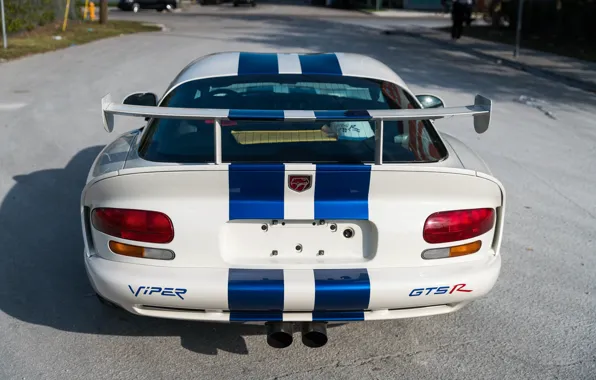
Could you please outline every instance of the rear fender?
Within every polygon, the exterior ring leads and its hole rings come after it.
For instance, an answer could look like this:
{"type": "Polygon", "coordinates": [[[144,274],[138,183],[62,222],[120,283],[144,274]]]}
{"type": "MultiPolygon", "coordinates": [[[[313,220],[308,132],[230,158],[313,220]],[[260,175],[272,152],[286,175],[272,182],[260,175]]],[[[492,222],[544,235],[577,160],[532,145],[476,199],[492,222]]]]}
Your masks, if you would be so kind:
{"type": "Polygon", "coordinates": [[[493,248],[496,254],[500,254],[501,245],[502,245],[504,225],[506,206],[506,191],[502,183],[492,175],[482,172],[477,172],[477,177],[483,178],[492,182],[496,184],[499,188],[501,192],[501,206],[497,210],[497,220],[495,228],[495,233],[494,237],[493,248]]]}

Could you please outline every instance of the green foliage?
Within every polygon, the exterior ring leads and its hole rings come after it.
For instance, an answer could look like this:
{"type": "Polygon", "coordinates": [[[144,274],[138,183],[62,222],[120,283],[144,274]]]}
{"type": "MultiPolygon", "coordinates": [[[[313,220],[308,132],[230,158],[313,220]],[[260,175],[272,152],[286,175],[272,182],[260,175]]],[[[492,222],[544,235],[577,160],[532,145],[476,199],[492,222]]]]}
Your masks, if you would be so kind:
{"type": "MultiPolygon", "coordinates": [[[[63,17],[66,4],[66,0],[4,0],[5,9],[6,25],[7,32],[10,33],[34,29],[38,26],[44,25],[63,17]]],[[[71,0],[71,9],[69,13],[71,18],[76,17],[75,6],[75,0],[71,0]]]]}
{"type": "MultiPolygon", "coordinates": [[[[594,19],[596,12],[596,1],[592,0],[524,0],[522,20],[522,34],[531,37],[538,37],[551,38],[553,42],[565,44],[576,41],[578,39],[594,41],[592,36],[596,36],[596,23],[594,19]]],[[[505,0],[503,4],[503,13],[507,15],[510,21],[510,29],[515,30],[517,23],[519,0],[505,0]]]]}
{"type": "Polygon", "coordinates": [[[126,21],[109,21],[105,24],[76,21],[69,23],[67,30],[62,33],[60,25],[56,25],[39,28],[32,32],[11,36],[9,40],[7,49],[0,49],[0,60],[5,59],[9,60],[34,54],[66,48],[72,45],[80,45],[96,40],[134,33],[160,31],[161,27],[154,25],[148,25],[142,22],[126,21]],[[62,38],[58,41],[52,37],[58,33],[62,38]]]}

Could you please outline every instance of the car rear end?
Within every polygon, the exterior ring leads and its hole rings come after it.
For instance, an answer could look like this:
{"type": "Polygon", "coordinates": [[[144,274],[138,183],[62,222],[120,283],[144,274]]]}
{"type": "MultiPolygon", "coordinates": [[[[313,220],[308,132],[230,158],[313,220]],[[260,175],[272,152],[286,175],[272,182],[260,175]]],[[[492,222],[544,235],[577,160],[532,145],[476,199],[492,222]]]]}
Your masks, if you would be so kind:
{"type": "MultiPolygon", "coordinates": [[[[85,261],[89,277],[99,295],[133,313],[155,317],[224,322],[269,322],[283,333],[284,323],[303,322],[316,333],[319,323],[407,318],[452,312],[490,292],[499,275],[505,194],[502,186],[493,176],[444,163],[452,158],[429,121],[385,123],[383,138],[383,165],[375,164],[375,123],[354,120],[299,122],[250,120],[244,115],[223,123],[219,136],[212,121],[152,120],[145,131],[114,144],[121,149],[128,144],[129,150],[121,167],[91,179],[83,194],[81,211],[86,243],[85,261]]],[[[382,82],[321,77],[306,84],[290,79],[274,84],[277,106],[286,108],[298,99],[332,100],[324,106],[345,109],[347,102],[393,109],[400,107],[392,100],[376,101],[382,82]],[[335,95],[322,96],[323,89],[330,89],[335,83],[335,95]],[[294,95],[310,93],[314,96],[302,98],[294,95]],[[361,99],[363,92],[371,94],[370,99],[361,99]]],[[[182,99],[198,99],[185,95],[201,93],[197,106],[216,109],[226,96],[206,96],[214,88],[233,90],[238,95],[224,101],[254,110],[256,103],[274,99],[257,93],[271,78],[259,78],[239,86],[221,78],[220,82],[194,83],[165,98],[165,104],[189,107],[182,99]]],[[[411,108],[418,105],[404,89],[380,90],[386,98],[397,93],[411,108]]]]}

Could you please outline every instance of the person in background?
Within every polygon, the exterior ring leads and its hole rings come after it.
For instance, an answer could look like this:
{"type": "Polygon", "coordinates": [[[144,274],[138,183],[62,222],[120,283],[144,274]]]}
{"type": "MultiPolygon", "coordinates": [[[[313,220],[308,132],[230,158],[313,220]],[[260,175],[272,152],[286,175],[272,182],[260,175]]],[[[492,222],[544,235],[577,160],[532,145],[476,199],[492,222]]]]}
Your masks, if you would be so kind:
{"type": "Polygon", "coordinates": [[[451,34],[454,41],[460,38],[462,34],[463,30],[464,22],[469,23],[471,15],[473,0],[454,0],[452,7],[452,27],[451,34]]]}

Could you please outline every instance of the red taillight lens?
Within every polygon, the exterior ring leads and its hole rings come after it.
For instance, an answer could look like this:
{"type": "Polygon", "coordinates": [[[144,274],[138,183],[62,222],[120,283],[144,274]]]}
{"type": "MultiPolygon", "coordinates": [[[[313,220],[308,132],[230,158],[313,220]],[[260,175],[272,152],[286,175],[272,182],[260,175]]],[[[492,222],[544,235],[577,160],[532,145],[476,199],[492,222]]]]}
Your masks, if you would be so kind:
{"type": "Polygon", "coordinates": [[[152,211],[106,208],[98,208],[93,210],[91,217],[94,228],[109,235],[130,240],[154,243],[168,243],[172,241],[174,236],[174,232],[172,223],[169,217],[163,213],[152,211]]]}
{"type": "Polygon", "coordinates": [[[425,241],[429,243],[441,243],[452,242],[472,238],[483,234],[491,230],[494,224],[495,218],[495,213],[494,209],[486,208],[481,209],[461,210],[452,211],[438,212],[433,214],[428,217],[424,225],[423,236],[425,241]]]}

